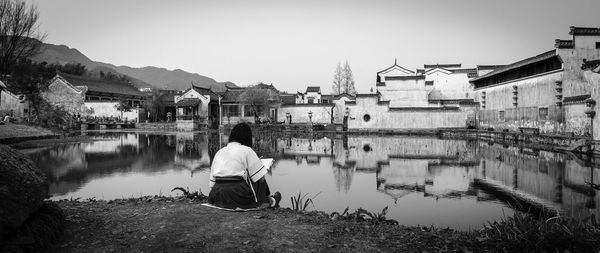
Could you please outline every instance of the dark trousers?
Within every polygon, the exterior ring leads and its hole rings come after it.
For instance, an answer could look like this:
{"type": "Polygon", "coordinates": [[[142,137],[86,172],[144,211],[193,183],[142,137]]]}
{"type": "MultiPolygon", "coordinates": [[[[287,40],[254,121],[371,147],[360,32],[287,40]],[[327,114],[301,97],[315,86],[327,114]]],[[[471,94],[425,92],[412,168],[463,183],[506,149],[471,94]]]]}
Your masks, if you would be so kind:
{"type": "Polygon", "coordinates": [[[208,199],[208,203],[220,207],[233,209],[238,208],[246,209],[249,208],[255,208],[265,203],[269,203],[270,190],[266,180],[262,178],[256,182],[252,183],[252,188],[251,188],[249,183],[241,177],[224,177],[222,178],[216,178],[216,181],[209,194],[208,199]],[[255,198],[254,192],[256,195],[256,200],[255,198]]]}

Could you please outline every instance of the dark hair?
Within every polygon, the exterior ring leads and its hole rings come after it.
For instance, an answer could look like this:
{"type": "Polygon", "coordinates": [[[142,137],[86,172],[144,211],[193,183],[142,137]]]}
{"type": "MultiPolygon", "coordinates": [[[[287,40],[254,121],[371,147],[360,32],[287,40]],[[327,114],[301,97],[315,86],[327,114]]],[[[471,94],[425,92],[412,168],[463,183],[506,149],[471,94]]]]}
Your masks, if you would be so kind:
{"type": "Polygon", "coordinates": [[[249,125],[245,123],[240,123],[236,125],[235,125],[231,131],[228,142],[237,142],[243,145],[250,147],[252,147],[253,142],[252,141],[252,133],[251,129],[249,125]]]}

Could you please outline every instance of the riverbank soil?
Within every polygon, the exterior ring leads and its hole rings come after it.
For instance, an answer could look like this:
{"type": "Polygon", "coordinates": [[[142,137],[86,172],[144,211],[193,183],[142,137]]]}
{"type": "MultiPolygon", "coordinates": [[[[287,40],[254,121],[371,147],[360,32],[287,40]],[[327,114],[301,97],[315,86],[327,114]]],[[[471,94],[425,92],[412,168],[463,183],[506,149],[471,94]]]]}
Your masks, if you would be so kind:
{"type": "Polygon", "coordinates": [[[49,252],[243,252],[383,252],[470,252],[476,245],[469,244],[468,234],[447,229],[433,229],[414,227],[409,228],[391,224],[375,225],[371,223],[348,220],[332,220],[328,215],[321,212],[302,213],[286,209],[272,209],[250,212],[229,212],[201,206],[200,202],[183,199],[163,198],[143,198],[134,200],[98,201],[85,202],[71,201],[56,202],[65,212],[67,219],[66,230],[63,240],[49,252]]]}

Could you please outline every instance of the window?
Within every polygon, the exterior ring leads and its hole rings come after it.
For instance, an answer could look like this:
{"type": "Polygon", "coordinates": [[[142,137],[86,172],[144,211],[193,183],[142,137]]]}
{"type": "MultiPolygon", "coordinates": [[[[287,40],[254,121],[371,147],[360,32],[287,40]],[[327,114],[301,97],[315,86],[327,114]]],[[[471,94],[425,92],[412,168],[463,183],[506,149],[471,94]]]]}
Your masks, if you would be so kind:
{"type": "Polygon", "coordinates": [[[434,81],[425,81],[425,85],[434,85],[434,81]]]}
{"type": "Polygon", "coordinates": [[[239,111],[239,106],[237,105],[223,105],[223,112],[225,117],[234,117],[239,116],[240,112],[239,111]]]}
{"type": "Polygon", "coordinates": [[[329,100],[328,99],[324,99],[323,98],[322,103],[325,104],[329,103],[329,100]]]}
{"type": "Polygon", "coordinates": [[[370,121],[371,118],[369,114],[365,114],[363,117],[363,120],[366,122],[370,121]]]}
{"type": "Polygon", "coordinates": [[[499,121],[504,122],[505,120],[505,111],[499,111],[499,121]]]}
{"type": "Polygon", "coordinates": [[[600,49],[600,42],[596,42],[596,49],[600,49]]]}
{"type": "Polygon", "coordinates": [[[539,108],[539,119],[542,120],[547,120],[548,118],[548,108],[539,108]]]}

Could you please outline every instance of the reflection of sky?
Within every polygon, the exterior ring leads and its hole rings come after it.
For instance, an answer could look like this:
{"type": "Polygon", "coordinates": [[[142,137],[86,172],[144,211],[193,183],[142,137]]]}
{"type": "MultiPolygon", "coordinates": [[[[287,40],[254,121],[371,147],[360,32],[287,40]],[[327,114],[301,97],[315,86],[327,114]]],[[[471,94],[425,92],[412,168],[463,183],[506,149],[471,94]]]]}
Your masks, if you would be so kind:
{"type": "MultiPolygon", "coordinates": [[[[376,213],[388,206],[388,216],[406,225],[432,225],[464,229],[477,228],[486,222],[512,213],[494,194],[474,187],[472,181],[476,178],[498,183],[506,189],[562,208],[570,215],[584,218],[591,213],[598,213],[599,194],[590,193],[585,184],[588,180],[600,181],[600,171],[585,167],[563,155],[540,151],[528,151],[465,141],[403,136],[353,136],[349,138],[316,138],[290,137],[278,138],[269,134],[257,137],[259,155],[275,156],[276,162],[267,177],[272,192],[279,191],[284,195],[282,207],[292,207],[289,199],[300,191],[310,197],[320,194],[314,199],[316,209],[328,212],[342,212],[347,206],[352,211],[360,207],[376,213]]],[[[178,194],[169,192],[174,187],[187,187],[191,190],[208,189],[208,176],[211,157],[224,143],[223,137],[200,134],[184,133],[173,135],[154,135],[129,133],[98,136],[88,143],[70,144],[26,151],[51,178],[50,190],[54,199],[73,198],[86,198],[109,199],[162,194],[168,196],[178,194]]]]}

